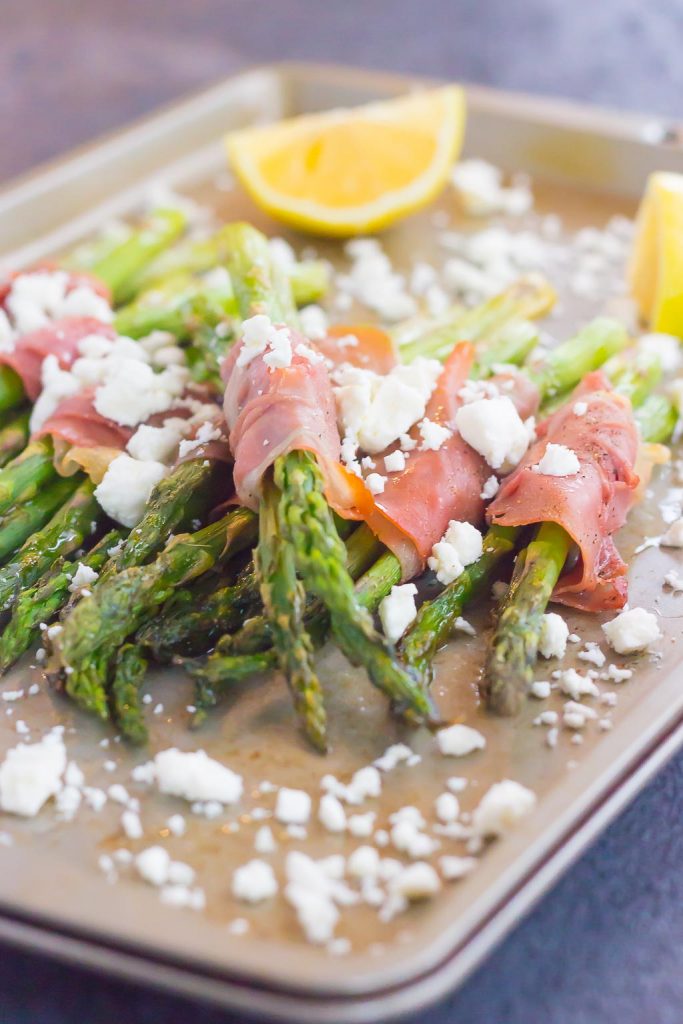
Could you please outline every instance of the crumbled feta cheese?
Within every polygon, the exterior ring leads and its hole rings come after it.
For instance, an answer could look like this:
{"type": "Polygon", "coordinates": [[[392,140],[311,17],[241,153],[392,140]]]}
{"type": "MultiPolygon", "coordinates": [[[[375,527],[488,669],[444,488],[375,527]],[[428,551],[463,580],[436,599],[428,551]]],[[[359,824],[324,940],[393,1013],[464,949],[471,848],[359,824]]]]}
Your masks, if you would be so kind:
{"type": "Polygon", "coordinates": [[[384,633],[388,640],[393,643],[397,642],[416,617],[417,613],[415,598],[417,587],[412,583],[393,586],[391,592],[380,602],[379,613],[384,633]]]}
{"type": "Polygon", "coordinates": [[[480,494],[481,499],[485,501],[491,500],[498,492],[500,485],[498,478],[493,474],[487,478],[480,494]]]}
{"type": "Polygon", "coordinates": [[[493,785],[486,793],[473,813],[472,821],[475,831],[482,836],[499,836],[515,825],[532,810],[536,803],[536,796],[532,791],[515,781],[507,779],[493,785]]]}
{"type": "Polygon", "coordinates": [[[548,443],[544,453],[536,466],[532,467],[533,471],[542,475],[560,477],[572,476],[580,472],[580,463],[576,454],[572,449],[560,444],[548,443]]]}
{"type": "Polygon", "coordinates": [[[476,528],[469,523],[451,520],[442,539],[433,546],[432,554],[428,560],[428,565],[435,572],[439,582],[447,585],[460,576],[465,567],[475,562],[481,556],[483,548],[482,535],[476,528]]]}
{"type": "Polygon", "coordinates": [[[538,680],[532,683],[529,691],[532,696],[538,699],[546,699],[550,696],[551,690],[551,685],[549,681],[538,680]]]}
{"type": "Polygon", "coordinates": [[[302,332],[308,338],[314,341],[326,337],[328,330],[328,320],[325,312],[319,305],[311,304],[299,310],[299,318],[302,332]]]}
{"type": "Polygon", "coordinates": [[[320,821],[324,828],[331,832],[336,833],[345,831],[347,822],[346,819],[346,813],[342,804],[338,798],[330,793],[326,793],[320,799],[318,815],[320,821]]]}
{"type": "Polygon", "coordinates": [[[521,419],[510,397],[504,396],[488,399],[482,399],[460,406],[455,417],[456,427],[465,441],[479,453],[493,469],[511,470],[519,462],[527,450],[530,440],[529,429],[521,419]]]}
{"type": "Polygon", "coordinates": [[[347,823],[349,833],[358,838],[370,836],[373,832],[376,816],[375,812],[367,812],[363,814],[356,814],[349,816],[347,823]]]}
{"type": "Polygon", "coordinates": [[[585,649],[578,653],[578,659],[593,664],[600,669],[604,665],[606,658],[598,644],[592,641],[587,641],[585,645],[585,649]]]}
{"type": "Polygon", "coordinates": [[[135,862],[136,869],[144,880],[155,886],[162,886],[168,879],[171,857],[167,850],[159,845],[155,845],[147,848],[137,855],[135,862]]]}
{"type": "Polygon", "coordinates": [[[588,404],[584,401],[578,401],[574,404],[572,412],[578,417],[583,417],[587,412],[588,408],[588,404]]]}
{"type": "Polygon", "coordinates": [[[366,845],[356,848],[348,858],[347,866],[348,874],[352,877],[363,879],[368,877],[373,878],[377,876],[379,868],[380,858],[379,854],[375,847],[366,845]]]}
{"type": "Polygon", "coordinates": [[[386,477],[383,476],[377,473],[371,473],[365,478],[365,482],[368,489],[372,494],[378,494],[383,493],[386,483],[386,477]]]}
{"type": "Polygon", "coordinates": [[[565,654],[569,630],[567,625],[563,618],[557,613],[548,613],[543,616],[539,641],[539,653],[546,658],[563,658],[565,654]]]}
{"type": "Polygon", "coordinates": [[[683,576],[674,570],[671,570],[665,574],[664,581],[664,585],[667,586],[676,593],[683,592],[683,576]]]}
{"type": "Polygon", "coordinates": [[[443,878],[448,881],[458,880],[471,872],[477,866],[477,860],[473,857],[464,857],[452,855],[447,855],[439,858],[438,863],[440,872],[443,878]]]}
{"type": "Polygon", "coordinates": [[[50,353],[43,361],[41,367],[41,392],[32,409],[30,419],[30,429],[32,434],[38,432],[63,400],[77,393],[80,389],[80,384],[71,374],[61,368],[56,355],[50,353]]]}
{"type": "Polygon", "coordinates": [[[277,845],[271,829],[268,825],[263,825],[257,831],[254,842],[255,851],[261,854],[268,854],[272,853],[276,850],[277,845]]]}
{"type": "Polygon", "coordinates": [[[404,471],[406,464],[406,459],[404,453],[399,449],[398,449],[384,457],[384,468],[387,473],[404,471]]]}
{"type": "Polygon", "coordinates": [[[452,430],[425,417],[418,425],[419,432],[422,439],[421,450],[439,450],[446,440],[452,436],[452,430]]]}
{"type": "Polygon", "coordinates": [[[275,816],[278,821],[284,824],[304,825],[309,821],[311,810],[311,798],[309,794],[302,790],[281,787],[278,792],[275,809],[275,816]]]}
{"type": "Polygon", "coordinates": [[[443,755],[459,757],[464,756],[477,750],[486,748],[486,738],[478,731],[468,726],[461,724],[454,725],[438,730],[436,734],[437,743],[440,751],[443,755]]]}
{"type": "Polygon", "coordinates": [[[683,518],[679,518],[670,524],[669,528],[660,539],[660,545],[666,547],[683,548],[683,518]]]}
{"type": "Polygon", "coordinates": [[[128,809],[121,815],[121,825],[125,834],[129,839],[134,840],[141,838],[143,834],[143,830],[140,817],[137,811],[128,809]]]}
{"type": "Polygon", "coordinates": [[[657,621],[656,616],[642,608],[636,607],[622,612],[612,620],[601,627],[610,645],[618,654],[629,654],[645,650],[662,636],[657,621]]]}
{"type": "Polygon", "coordinates": [[[94,407],[101,415],[123,426],[134,427],[150,418],[154,414],[168,411],[176,399],[181,396],[188,380],[187,369],[174,365],[159,373],[155,373],[152,367],[137,358],[121,358],[113,361],[107,377],[95,392],[94,407]]]}
{"type": "Polygon", "coordinates": [[[417,901],[433,895],[440,890],[441,884],[438,875],[431,865],[423,861],[419,861],[404,868],[395,877],[390,880],[389,886],[391,893],[405,898],[410,901],[417,901]]]}
{"type": "Polygon", "coordinates": [[[232,892],[235,897],[248,903],[256,903],[273,897],[278,892],[278,884],[272,868],[268,863],[258,859],[254,859],[234,871],[232,882],[232,892]]]}
{"type": "Polygon", "coordinates": [[[406,290],[405,279],[399,274],[395,273],[389,259],[376,239],[354,239],[346,244],[345,252],[353,261],[348,275],[338,275],[336,284],[342,294],[350,295],[375,312],[384,320],[391,322],[408,318],[417,311],[416,303],[406,290]]]}
{"type": "Polygon", "coordinates": [[[79,593],[83,588],[88,586],[96,581],[98,577],[98,573],[90,567],[78,561],[77,569],[72,577],[68,588],[71,593],[79,593]]]}
{"type": "Polygon", "coordinates": [[[402,743],[398,743],[392,745],[385,750],[384,754],[374,760],[374,766],[383,772],[388,772],[396,768],[399,763],[409,761],[413,756],[413,752],[410,747],[402,743]]]}
{"type": "Polygon", "coordinates": [[[166,824],[171,833],[175,836],[179,837],[184,835],[186,830],[186,822],[184,817],[180,814],[173,814],[167,819],[166,824]]]}
{"type": "Polygon", "coordinates": [[[443,792],[436,798],[435,805],[435,812],[438,819],[445,824],[456,820],[459,814],[459,804],[457,799],[453,793],[449,792],[443,792]]]}
{"type": "Polygon", "coordinates": [[[58,792],[66,765],[66,750],[60,733],[50,732],[40,741],[33,744],[21,744],[8,750],[0,767],[0,806],[4,811],[27,817],[35,816],[47,800],[58,792]]]}
{"type": "Polygon", "coordinates": [[[570,696],[573,700],[578,701],[584,696],[598,697],[600,692],[598,688],[589,676],[583,676],[574,669],[570,668],[559,673],[559,682],[562,692],[570,696]]]}
{"type": "Polygon", "coordinates": [[[220,804],[233,804],[241,798],[243,787],[242,778],[224,765],[208,756],[204,750],[183,752],[175,748],[169,748],[156,754],[154,761],[154,775],[160,792],[184,798],[189,801],[214,801],[220,804]]]}
{"type": "Polygon", "coordinates": [[[467,159],[457,163],[451,175],[451,181],[461,197],[466,213],[472,216],[490,216],[494,214],[506,214],[512,216],[522,216],[532,208],[533,198],[530,189],[526,183],[506,188],[502,184],[502,172],[498,167],[480,159],[467,159]]]}
{"type": "Polygon", "coordinates": [[[102,508],[111,518],[125,526],[134,527],[142,517],[145,507],[154,488],[168,473],[168,468],[161,463],[150,461],[141,462],[123,453],[111,461],[102,480],[95,490],[95,497],[102,508]]]}
{"type": "Polygon", "coordinates": [[[145,462],[154,462],[167,464],[175,454],[182,436],[182,428],[177,430],[174,425],[177,421],[167,421],[161,428],[144,424],[140,425],[127,443],[127,450],[134,459],[145,462]]]}
{"type": "Polygon", "coordinates": [[[437,360],[419,357],[409,365],[397,365],[387,374],[383,375],[348,365],[340,367],[335,374],[335,393],[340,430],[343,436],[353,436],[363,450],[370,454],[380,453],[397,440],[424,416],[426,407],[442,368],[437,360]]]}

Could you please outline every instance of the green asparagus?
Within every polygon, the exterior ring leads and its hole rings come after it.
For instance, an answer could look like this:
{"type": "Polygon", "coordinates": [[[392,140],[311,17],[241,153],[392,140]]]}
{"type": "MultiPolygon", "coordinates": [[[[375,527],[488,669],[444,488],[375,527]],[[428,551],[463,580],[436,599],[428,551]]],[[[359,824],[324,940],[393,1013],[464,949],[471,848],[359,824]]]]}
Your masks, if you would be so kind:
{"type": "Polygon", "coordinates": [[[26,410],[19,413],[0,429],[0,468],[6,466],[8,462],[21,453],[25,447],[29,437],[29,421],[30,411],[26,410]]]}
{"type": "Polygon", "coordinates": [[[148,740],[148,732],[144,719],[139,694],[147,669],[147,663],[139,646],[135,644],[123,644],[116,657],[111,687],[111,700],[114,718],[123,736],[131,742],[140,745],[148,740]]]}
{"type": "Polygon", "coordinates": [[[20,592],[12,610],[11,618],[0,636],[0,673],[6,671],[39,637],[41,623],[49,623],[61,610],[69,597],[71,580],[80,562],[99,573],[109,557],[109,549],[119,543],[125,533],[113,529],[77,561],[60,561],[34,585],[27,587],[20,592]]]}
{"type": "Polygon", "coordinates": [[[16,506],[0,521],[0,565],[15,552],[36,530],[41,529],[74,491],[78,482],[75,478],[59,478],[50,483],[33,497],[16,506]]]}

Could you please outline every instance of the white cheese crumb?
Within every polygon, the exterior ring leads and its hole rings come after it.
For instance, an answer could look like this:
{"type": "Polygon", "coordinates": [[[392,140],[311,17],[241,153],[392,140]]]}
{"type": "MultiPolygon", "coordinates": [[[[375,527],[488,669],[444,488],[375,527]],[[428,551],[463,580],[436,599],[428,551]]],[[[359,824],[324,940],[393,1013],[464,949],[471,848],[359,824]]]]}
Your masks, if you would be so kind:
{"type": "Polygon", "coordinates": [[[436,574],[437,578],[442,584],[447,585],[459,577],[466,567],[476,561],[481,556],[483,548],[482,534],[470,523],[451,520],[443,537],[432,547],[432,554],[428,559],[428,565],[436,574]]]}
{"type": "Polygon", "coordinates": [[[128,839],[135,840],[141,838],[143,834],[143,830],[140,817],[137,811],[128,809],[121,815],[121,826],[128,839]]]}
{"type": "Polygon", "coordinates": [[[379,608],[379,614],[385,636],[390,642],[395,643],[403,634],[416,617],[417,613],[415,598],[417,587],[411,583],[393,586],[391,592],[381,602],[379,608]]]}
{"type": "Polygon", "coordinates": [[[443,792],[436,798],[435,805],[435,812],[438,819],[445,824],[456,820],[459,814],[459,802],[453,793],[449,792],[443,792]]]}
{"type": "Polygon", "coordinates": [[[519,462],[527,450],[530,440],[529,431],[509,397],[505,396],[488,399],[483,399],[465,404],[458,409],[455,419],[456,427],[465,441],[480,454],[493,469],[511,470],[519,462]]]}
{"type": "Polygon", "coordinates": [[[458,880],[471,872],[476,867],[477,863],[476,858],[451,855],[447,855],[439,858],[438,863],[440,872],[443,878],[448,881],[458,880]]]}
{"type": "Polygon", "coordinates": [[[661,368],[667,376],[677,373],[683,363],[683,351],[680,339],[671,335],[662,333],[649,333],[640,337],[637,344],[638,351],[643,354],[656,356],[660,360],[661,368]]]}
{"type": "Polygon", "coordinates": [[[179,837],[184,835],[186,830],[186,822],[184,817],[180,814],[173,814],[167,819],[166,824],[171,833],[175,836],[179,837]]]}
{"type": "Polygon", "coordinates": [[[399,449],[398,449],[384,457],[384,468],[387,473],[404,471],[406,464],[406,459],[404,453],[399,449]]]}
{"type": "Polygon", "coordinates": [[[384,753],[373,762],[374,766],[383,772],[388,772],[393,770],[399,763],[409,761],[413,756],[413,751],[409,746],[403,743],[398,743],[392,745],[386,749],[384,753]]]}
{"type": "Polygon", "coordinates": [[[488,477],[483,486],[480,496],[482,500],[487,501],[491,500],[495,496],[499,489],[500,483],[497,477],[493,474],[488,477]]]}
{"type": "Polygon", "coordinates": [[[217,761],[211,758],[202,749],[191,752],[183,752],[175,748],[169,748],[156,754],[154,761],[154,774],[160,792],[181,797],[189,801],[215,801],[221,804],[232,804],[238,801],[242,795],[243,785],[241,776],[217,761]]]}
{"type": "Polygon", "coordinates": [[[451,181],[461,197],[465,210],[471,216],[490,216],[494,214],[506,214],[510,216],[522,216],[532,208],[533,198],[527,183],[522,183],[507,188],[502,185],[502,172],[498,167],[480,159],[467,159],[457,163],[451,175],[451,181]]]}
{"type": "Polygon", "coordinates": [[[515,781],[507,779],[493,785],[486,793],[473,813],[472,821],[475,831],[482,836],[499,836],[515,825],[532,810],[536,803],[536,796],[532,791],[515,781]]]}
{"type": "Polygon", "coordinates": [[[386,477],[374,472],[368,475],[365,479],[365,482],[368,489],[372,494],[380,494],[384,492],[386,481],[386,477]]]}
{"type": "Polygon", "coordinates": [[[569,630],[565,621],[559,614],[550,612],[544,615],[542,622],[539,643],[539,651],[544,658],[563,658],[565,654],[569,630]]]}
{"type": "Polygon", "coordinates": [[[438,730],[436,734],[437,743],[440,751],[443,755],[459,757],[464,756],[477,750],[486,748],[486,738],[478,731],[468,726],[461,724],[455,724],[449,727],[438,730]]]}
{"type": "Polygon", "coordinates": [[[670,526],[660,539],[660,545],[666,547],[683,548],[683,518],[679,518],[670,524],[670,526]]]}
{"type": "Polygon", "coordinates": [[[333,833],[339,833],[345,831],[347,823],[345,810],[339,799],[331,793],[326,793],[320,799],[318,815],[320,821],[324,828],[333,833]]]}
{"type": "Polygon", "coordinates": [[[263,825],[258,830],[255,836],[254,845],[256,852],[263,854],[269,854],[274,852],[278,848],[271,829],[268,825],[263,825]]]}
{"type": "Polygon", "coordinates": [[[312,340],[316,340],[326,337],[328,330],[328,320],[325,312],[319,305],[311,304],[299,310],[299,318],[302,332],[308,338],[312,340]]]}
{"type": "Polygon", "coordinates": [[[78,561],[77,569],[72,577],[68,588],[71,593],[77,593],[97,580],[99,574],[90,567],[78,561]]]}
{"type": "Polygon", "coordinates": [[[622,612],[615,618],[601,627],[610,645],[618,654],[629,654],[648,649],[651,644],[661,638],[661,633],[655,615],[640,607],[636,607],[622,612]]]}
{"type": "Polygon", "coordinates": [[[162,427],[141,424],[127,443],[127,450],[134,459],[145,462],[149,461],[167,464],[175,454],[182,436],[182,429],[177,429],[167,421],[162,427]]]}
{"type": "Polygon", "coordinates": [[[8,750],[0,768],[0,806],[4,811],[27,817],[35,816],[46,801],[57,793],[61,785],[61,779],[66,767],[66,750],[60,733],[52,732],[35,744],[21,744],[8,750]]]}
{"type": "Polygon", "coordinates": [[[592,641],[587,641],[585,645],[585,649],[578,654],[578,658],[583,661],[593,664],[600,669],[605,664],[606,658],[603,652],[597,643],[592,641]]]}
{"type": "Polygon", "coordinates": [[[578,417],[582,417],[587,413],[588,409],[588,404],[583,401],[577,401],[574,405],[572,410],[574,414],[578,417]]]}
{"type": "Polygon", "coordinates": [[[154,845],[143,850],[135,859],[135,866],[141,877],[150,884],[156,886],[162,886],[168,879],[171,857],[166,849],[158,845],[154,845]]]}
{"type": "Polygon", "coordinates": [[[600,691],[594,682],[587,676],[582,676],[575,669],[571,668],[561,672],[558,677],[561,690],[575,701],[579,701],[584,696],[598,697],[600,691]]]}
{"type": "Polygon", "coordinates": [[[544,453],[537,465],[532,467],[533,471],[542,475],[558,477],[575,476],[580,470],[580,463],[576,454],[572,449],[560,444],[548,443],[544,453]]]}
{"type": "Polygon", "coordinates": [[[168,472],[167,467],[160,463],[151,461],[141,462],[122,452],[113,460],[108,467],[102,480],[95,490],[95,497],[105,513],[118,522],[127,527],[134,527],[141,518],[153,489],[168,472]]]}
{"type": "Polygon", "coordinates": [[[376,816],[375,812],[367,812],[363,814],[356,814],[349,816],[347,823],[349,833],[354,836],[360,838],[369,837],[373,832],[376,816]]]}
{"type": "Polygon", "coordinates": [[[258,859],[254,859],[234,871],[232,882],[232,892],[235,897],[248,903],[256,903],[273,897],[278,892],[278,884],[271,865],[264,861],[258,859]]]}
{"type": "Polygon", "coordinates": [[[311,797],[306,791],[281,787],[278,791],[275,808],[275,816],[278,821],[284,824],[304,825],[310,820],[311,806],[311,797]]]}
{"type": "Polygon", "coordinates": [[[550,696],[551,690],[551,685],[549,681],[538,680],[532,683],[530,689],[530,694],[537,699],[546,699],[550,696]]]}
{"type": "Polygon", "coordinates": [[[410,901],[420,900],[433,895],[440,890],[441,884],[438,875],[431,865],[421,860],[404,868],[390,881],[389,886],[391,893],[405,898],[410,901]]]}
{"type": "Polygon", "coordinates": [[[439,450],[442,446],[452,435],[452,430],[425,417],[420,423],[418,427],[419,432],[422,439],[421,450],[439,450]]]}
{"type": "Polygon", "coordinates": [[[348,858],[347,866],[348,874],[352,877],[361,879],[366,878],[375,878],[379,872],[380,857],[376,848],[368,845],[364,845],[356,848],[348,858]]]}

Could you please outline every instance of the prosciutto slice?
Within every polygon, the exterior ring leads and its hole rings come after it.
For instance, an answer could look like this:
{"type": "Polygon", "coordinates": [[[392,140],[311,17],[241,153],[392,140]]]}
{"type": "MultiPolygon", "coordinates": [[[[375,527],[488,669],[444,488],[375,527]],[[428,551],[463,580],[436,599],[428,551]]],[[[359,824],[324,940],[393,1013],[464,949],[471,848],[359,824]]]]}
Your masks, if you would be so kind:
{"type": "Polygon", "coordinates": [[[221,372],[225,385],[224,410],[234,462],[234,482],[238,499],[247,507],[257,510],[264,475],[278,457],[296,450],[310,451],[315,454],[324,476],[328,501],[341,514],[351,518],[363,518],[372,505],[371,495],[361,480],[345,469],[340,462],[340,442],[333,391],[324,359],[309,356],[295,350],[301,345],[310,348],[310,343],[291,331],[292,358],[289,367],[271,368],[265,363],[263,355],[257,355],[246,365],[239,365],[243,344],[242,340],[235,345],[223,362],[221,372]]]}
{"type": "Polygon", "coordinates": [[[578,546],[580,557],[575,567],[561,577],[553,595],[555,601],[590,612],[622,608],[627,598],[626,566],[616,548],[612,536],[624,524],[628,512],[635,501],[639,479],[634,469],[638,451],[638,435],[630,403],[611,389],[608,379],[601,370],[586,375],[566,404],[538,426],[538,438],[516,469],[507,477],[488,510],[489,522],[509,526],[522,526],[544,522],[555,522],[564,528],[578,546]],[[571,448],[579,458],[580,470],[572,476],[547,476],[534,471],[549,442],[571,448]],[[577,400],[585,403],[588,409],[582,416],[573,412],[577,400]]]}
{"type": "MultiPolygon", "coordinates": [[[[419,432],[414,428],[411,435],[419,445],[406,456],[406,468],[402,471],[388,474],[383,492],[374,498],[374,506],[366,520],[371,529],[401,562],[403,579],[410,579],[422,572],[433,547],[443,536],[450,520],[480,523],[484,517],[484,501],[481,496],[483,485],[492,472],[482,457],[464,441],[454,428],[455,415],[462,402],[458,394],[468,376],[475,354],[473,346],[464,342],[457,345],[446,362],[427,406],[425,415],[429,420],[454,431],[437,450],[421,449],[419,432]]],[[[538,392],[534,385],[521,374],[511,370],[490,379],[514,402],[523,420],[533,414],[538,407],[538,392]]],[[[378,467],[383,466],[383,457],[396,449],[395,445],[376,459],[378,467]]]]}
{"type": "Polygon", "coordinates": [[[91,317],[66,317],[20,337],[12,350],[0,351],[0,363],[10,366],[20,377],[27,395],[34,402],[41,392],[41,371],[43,360],[49,355],[55,355],[62,369],[68,369],[79,355],[79,344],[87,336],[96,334],[112,340],[117,336],[113,326],[91,317]]]}
{"type": "Polygon", "coordinates": [[[316,348],[335,366],[344,363],[380,374],[386,374],[397,365],[399,361],[395,344],[390,336],[379,328],[372,325],[336,325],[329,328],[325,337],[316,341],[316,348]]]}

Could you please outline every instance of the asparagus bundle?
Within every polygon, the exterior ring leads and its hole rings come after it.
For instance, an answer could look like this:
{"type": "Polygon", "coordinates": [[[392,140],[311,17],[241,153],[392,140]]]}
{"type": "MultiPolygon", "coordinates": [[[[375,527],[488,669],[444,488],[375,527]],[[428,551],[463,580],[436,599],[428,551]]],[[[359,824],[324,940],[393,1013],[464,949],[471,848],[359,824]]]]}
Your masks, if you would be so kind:
{"type": "MultiPolygon", "coordinates": [[[[563,526],[556,522],[548,521],[540,524],[531,542],[518,553],[508,593],[501,605],[488,651],[482,684],[482,691],[490,707],[499,714],[508,715],[516,713],[532,680],[546,608],[563,571],[574,542],[563,526]]],[[[637,370],[617,377],[615,390],[630,398],[635,406],[641,405],[648,392],[647,380],[653,376],[646,368],[641,375],[637,370]]],[[[643,420],[641,408],[640,427],[643,439],[648,441],[662,435],[662,419],[643,420]]],[[[671,421],[665,412],[664,421],[671,421]]],[[[592,454],[593,459],[599,458],[599,454],[592,454]]]]}

